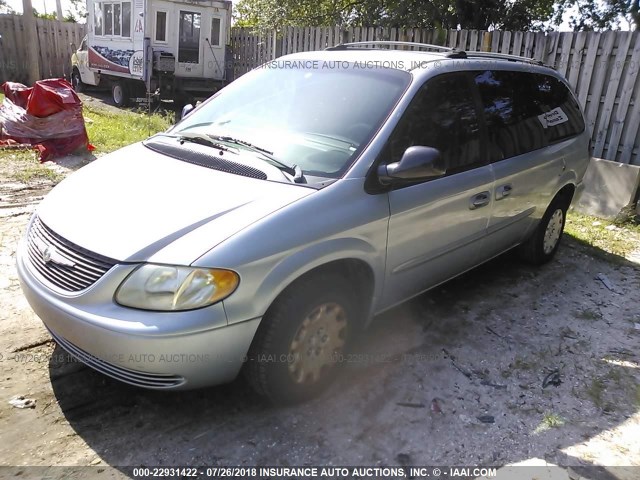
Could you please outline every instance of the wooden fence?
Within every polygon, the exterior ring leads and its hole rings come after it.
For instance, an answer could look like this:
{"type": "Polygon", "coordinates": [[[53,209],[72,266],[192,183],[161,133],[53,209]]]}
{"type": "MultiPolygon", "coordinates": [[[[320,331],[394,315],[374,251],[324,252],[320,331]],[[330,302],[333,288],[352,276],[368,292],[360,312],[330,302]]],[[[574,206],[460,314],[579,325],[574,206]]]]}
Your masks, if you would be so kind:
{"type": "Polygon", "coordinates": [[[64,77],[70,79],[71,65],[72,43],[78,47],[85,34],[85,25],[54,20],[36,19],[37,38],[29,38],[24,28],[22,15],[9,15],[1,14],[0,19],[0,83],[11,81],[26,83],[27,79],[26,46],[27,42],[38,42],[39,60],[39,65],[42,78],[64,77]]]}
{"type": "Polygon", "coordinates": [[[290,53],[323,49],[342,42],[373,40],[394,40],[438,44],[471,51],[489,51],[522,56],[537,59],[554,68],[566,77],[573,87],[586,114],[588,127],[591,131],[595,157],[640,165],[640,36],[640,32],[564,32],[542,33],[529,32],[445,30],[438,31],[417,29],[369,28],[357,27],[343,29],[336,27],[287,27],[281,32],[253,32],[248,29],[234,28],[232,32],[232,50],[236,77],[265,62],[290,53]]]}

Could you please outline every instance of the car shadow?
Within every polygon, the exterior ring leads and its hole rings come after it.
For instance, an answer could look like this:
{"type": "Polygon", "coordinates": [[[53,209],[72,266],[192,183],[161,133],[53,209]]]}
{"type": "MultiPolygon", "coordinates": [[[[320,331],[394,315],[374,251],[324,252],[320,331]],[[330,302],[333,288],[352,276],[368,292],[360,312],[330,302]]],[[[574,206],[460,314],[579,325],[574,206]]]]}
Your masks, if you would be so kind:
{"type": "MultiPolygon", "coordinates": [[[[57,347],[48,366],[55,397],[68,423],[105,463],[128,472],[126,466],[175,465],[499,465],[535,458],[583,469],[580,475],[589,480],[621,478],[581,457],[579,445],[625,424],[640,408],[633,385],[639,385],[636,352],[625,345],[605,343],[601,337],[627,326],[612,313],[622,306],[622,292],[615,296],[593,276],[602,272],[612,283],[631,274],[640,279],[639,266],[618,257],[614,263],[602,261],[600,252],[565,235],[559,254],[553,262],[538,268],[523,265],[511,251],[376,318],[346,357],[337,382],[321,397],[299,406],[273,407],[256,396],[241,378],[227,385],[193,391],[177,392],[149,391],[119,383],[79,363],[57,347]]],[[[619,290],[638,287],[618,285],[619,290]]]]}

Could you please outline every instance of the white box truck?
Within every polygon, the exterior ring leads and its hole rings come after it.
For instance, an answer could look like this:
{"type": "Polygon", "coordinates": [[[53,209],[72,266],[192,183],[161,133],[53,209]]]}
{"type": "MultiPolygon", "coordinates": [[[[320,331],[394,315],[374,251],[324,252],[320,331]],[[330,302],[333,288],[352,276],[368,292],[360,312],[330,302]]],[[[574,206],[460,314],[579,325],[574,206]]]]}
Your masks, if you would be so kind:
{"type": "Polygon", "coordinates": [[[173,98],[178,106],[199,98],[206,98],[230,81],[233,74],[230,49],[231,0],[87,0],[87,35],[72,57],[72,83],[78,91],[85,85],[110,87],[114,103],[119,106],[125,106],[135,99],[143,100],[149,91],[155,98],[173,98]]]}

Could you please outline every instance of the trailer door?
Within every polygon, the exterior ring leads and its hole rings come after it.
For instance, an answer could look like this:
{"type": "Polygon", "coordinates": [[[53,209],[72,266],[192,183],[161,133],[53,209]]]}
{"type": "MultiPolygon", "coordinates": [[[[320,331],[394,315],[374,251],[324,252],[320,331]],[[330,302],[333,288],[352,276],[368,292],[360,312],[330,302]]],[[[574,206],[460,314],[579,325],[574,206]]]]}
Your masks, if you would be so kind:
{"type": "Polygon", "coordinates": [[[225,50],[227,26],[222,13],[214,12],[209,17],[208,23],[207,18],[203,16],[203,35],[205,36],[203,48],[204,48],[203,56],[204,62],[204,77],[219,80],[224,79],[225,67],[225,50]]]}
{"type": "Polygon", "coordinates": [[[178,47],[177,69],[176,72],[177,76],[186,77],[201,77],[203,74],[203,48],[202,50],[203,39],[201,39],[202,27],[202,11],[198,9],[189,7],[189,10],[179,10],[178,47]]]}

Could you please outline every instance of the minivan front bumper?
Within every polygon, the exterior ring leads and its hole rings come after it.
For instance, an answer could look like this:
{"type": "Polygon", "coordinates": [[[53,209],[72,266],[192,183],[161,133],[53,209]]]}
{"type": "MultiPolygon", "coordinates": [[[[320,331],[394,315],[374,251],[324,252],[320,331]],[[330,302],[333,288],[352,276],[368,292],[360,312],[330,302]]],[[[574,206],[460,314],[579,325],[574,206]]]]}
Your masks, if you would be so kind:
{"type": "Polygon", "coordinates": [[[86,291],[74,296],[64,296],[49,288],[31,268],[23,238],[17,252],[17,269],[22,289],[30,305],[43,322],[59,345],[75,357],[104,374],[130,384],[151,389],[189,389],[228,382],[238,375],[261,318],[228,325],[222,302],[203,309],[184,312],[166,313],[135,310],[117,305],[104,291],[113,291],[114,276],[117,283],[131,266],[117,266],[86,291]]]}

